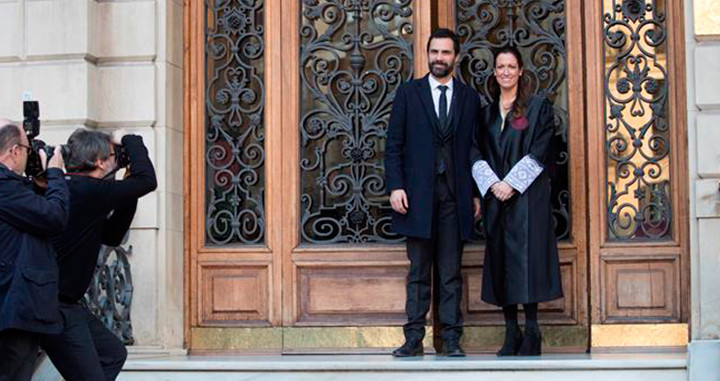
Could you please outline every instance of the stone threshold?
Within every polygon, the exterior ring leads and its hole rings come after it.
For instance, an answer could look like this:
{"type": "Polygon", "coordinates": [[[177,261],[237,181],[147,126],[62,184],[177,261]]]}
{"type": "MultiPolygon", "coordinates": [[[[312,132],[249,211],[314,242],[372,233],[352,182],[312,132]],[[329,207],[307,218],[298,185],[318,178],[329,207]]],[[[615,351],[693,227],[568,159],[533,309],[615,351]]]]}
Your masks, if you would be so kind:
{"type": "Polygon", "coordinates": [[[377,371],[381,372],[444,371],[510,371],[617,370],[686,370],[688,363],[686,352],[674,353],[613,353],[591,354],[551,354],[535,357],[499,358],[493,355],[470,355],[464,358],[451,358],[428,355],[417,358],[395,359],[388,355],[240,355],[236,356],[198,355],[183,356],[171,355],[162,355],[154,356],[150,353],[131,355],[124,367],[124,371],[138,372],[147,371],[202,371],[265,372],[312,372],[377,371]]]}

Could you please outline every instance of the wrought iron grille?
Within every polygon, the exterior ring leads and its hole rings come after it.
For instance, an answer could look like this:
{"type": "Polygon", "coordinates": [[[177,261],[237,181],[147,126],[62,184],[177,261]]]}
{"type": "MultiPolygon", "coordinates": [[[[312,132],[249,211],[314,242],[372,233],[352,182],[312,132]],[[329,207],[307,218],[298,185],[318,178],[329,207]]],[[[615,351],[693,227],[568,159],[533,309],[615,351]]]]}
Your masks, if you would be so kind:
{"type": "MultiPolygon", "coordinates": [[[[555,132],[552,143],[553,164],[549,169],[552,180],[552,201],[556,235],[559,240],[569,240],[571,232],[569,179],[568,130],[568,95],[566,71],[565,22],[565,0],[456,0],[456,30],[461,42],[461,49],[458,65],[458,76],[463,82],[472,86],[482,94],[488,103],[490,97],[488,88],[489,80],[493,73],[493,49],[510,45],[517,47],[523,55],[524,75],[528,78],[533,93],[547,96],[554,106],[555,132]]],[[[484,239],[481,227],[482,221],[478,221],[475,231],[475,241],[484,239]]]]}
{"type": "Polygon", "coordinates": [[[128,257],[132,254],[132,247],[124,248],[129,235],[126,235],[121,246],[115,247],[102,246],[99,253],[95,271],[89,288],[84,296],[82,303],[96,316],[102,321],[104,325],[116,335],[126,345],[134,345],[134,340],[130,313],[133,293],[133,286],[130,265],[128,257]]]}
{"type": "Polygon", "coordinates": [[[301,194],[302,215],[300,229],[303,242],[322,243],[396,242],[402,238],[390,232],[390,208],[385,191],[384,173],[382,160],[388,121],[395,92],[399,84],[413,76],[412,27],[412,13],[411,0],[303,0],[300,31],[301,46],[300,59],[301,93],[300,145],[301,194]]]}
{"type": "Polygon", "coordinates": [[[667,239],[671,237],[672,211],[671,205],[669,124],[667,118],[668,97],[666,7],[666,1],[642,0],[605,0],[603,4],[603,27],[605,67],[604,79],[607,182],[607,235],[610,240],[649,240],[667,239]]]}
{"type": "Polygon", "coordinates": [[[205,64],[206,72],[206,133],[205,137],[206,197],[206,242],[211,245],[238,244],[259,244],[265,240],[264,190],[265,178],[264,117],[264,0],[206,0],[205,64]]]}

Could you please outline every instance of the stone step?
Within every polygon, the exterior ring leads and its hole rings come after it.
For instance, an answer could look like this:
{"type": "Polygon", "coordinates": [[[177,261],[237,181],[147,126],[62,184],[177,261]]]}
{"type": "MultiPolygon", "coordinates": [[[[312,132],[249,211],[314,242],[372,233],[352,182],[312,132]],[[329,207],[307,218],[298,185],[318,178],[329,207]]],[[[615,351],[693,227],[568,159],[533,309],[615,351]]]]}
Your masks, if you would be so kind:
{"type": "Polygon", "coordinates": [[[448,358],[433,356],[405,359],[394,359],[390,356],[368,355],[311,355],[257,356],[140,356],[129,358],[118,380],[210,380],[214,381],[237,380],[269,381],[274,380],[322,381],[331,380],[354,381],[441,380],[464,381],[468,380],[497,381],[505,380],[522,381],[548,380],[555,381],[687,381],[687,353],[620,353],[614,354],[554,354],[533,358],[499,358],[489,355],[472,355],[465,358],[448,358]]]}

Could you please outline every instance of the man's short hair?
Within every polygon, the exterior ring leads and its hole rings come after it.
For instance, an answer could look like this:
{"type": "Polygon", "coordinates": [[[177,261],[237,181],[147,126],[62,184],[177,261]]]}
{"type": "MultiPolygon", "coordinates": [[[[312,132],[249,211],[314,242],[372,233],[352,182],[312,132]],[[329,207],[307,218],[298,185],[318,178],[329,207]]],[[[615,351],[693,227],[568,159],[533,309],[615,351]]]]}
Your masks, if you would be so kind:
{"type": "Polygon", "coordinates": [[[99,159],[104,160],[110,156],[112,151],[112,139],[110,135],[100,131],[88,130],[80,128],[74,131],[68,139],[67,143],[71,153],[67,165],[68,170],[84,172],[93,170],[95,167],[95,161],[99,159]]]}
{"type": "Polygon", "coordinates": [[[430,48],[431,41],[434,39],[448,38],[452,40],[453,42],[454,51],[456,56],[460,53],[460,45],[459,40],[456,34],[452,31],[446,28],[439,28],[434,30],[430,36],[428,40],[427,45],[426,52],[429,52],[430,48]]]}
{"type": "Polygon", "coordinates": [[[4,153],[11,149],[13,146],[17,145],[22,144],[21,136],[22,132],[20,128],[17,125],[9,123],[11,124],[6,124],[0,127],[0,153],[4,153]]]}

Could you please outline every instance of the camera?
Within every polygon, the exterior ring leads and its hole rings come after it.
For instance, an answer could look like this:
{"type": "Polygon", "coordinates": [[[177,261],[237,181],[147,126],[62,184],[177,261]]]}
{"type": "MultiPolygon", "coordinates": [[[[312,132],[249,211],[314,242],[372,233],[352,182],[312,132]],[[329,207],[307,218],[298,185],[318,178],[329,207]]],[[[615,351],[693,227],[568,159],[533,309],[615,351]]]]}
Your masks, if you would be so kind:
{"type": "MultiPolygon", "coordinates": [[[[55,147],[47,144],[43,141],[36,138],[40,135],[39,104],[37,101],[23,101],[23,128],[26,134],[31,147],[25,172],[27,176],[35,178],[42,178],[46,176],[41,162],[40,151],[45,151],[48,160],[54,155],[55,147]]],[[[113,148],[117,163],[117,169],[128,167],[130,164],[130,159],[124,146],[113,144],[113,148]]],[[[60,145],[63,158],[66,163],[70,162],[71,152],[69,145],[60,145]]],[[[95,169],[93,165],[87,163],[81,168],[67,168],[68,171],[75,171],[90,170],[95,169]]]]}
{"type": "MultiPolygon", "coordinates": [[[[47,144],[36,137],[40,134],[39,107],[38,101],[23,101],[23,128],[27,136],[31,149],[29,153],[25,172],[27,176],[35,178],[41,178],[45,177],[45,172],[42,165],[40,151],[45,151],[48,160],[54,155],[55,147],[47,144]]],[[[70,155],[70,151],[69,147],[65,145],[61,145],[61,150],[64,160],[68,159],[70,155]]]]}
{"type": "Polygon", "coordinates": [[[117,169],[129,167],[130,163],[130,158],[127,151],[123,145],[113,145],[116,159],[117,159],[117,169]]]}

